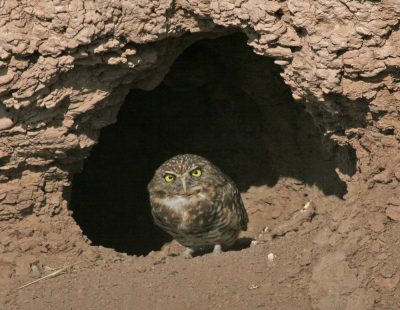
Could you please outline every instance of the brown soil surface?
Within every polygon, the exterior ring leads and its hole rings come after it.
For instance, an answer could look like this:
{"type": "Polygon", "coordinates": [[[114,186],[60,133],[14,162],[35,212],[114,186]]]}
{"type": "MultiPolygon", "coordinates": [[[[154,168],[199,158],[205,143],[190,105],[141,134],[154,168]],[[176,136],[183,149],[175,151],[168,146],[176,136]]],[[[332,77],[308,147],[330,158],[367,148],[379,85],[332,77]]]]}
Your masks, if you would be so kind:
{"type": "MultiPolygon", "coordinates": [[[[145,256],[136,257],[119,254],[102,248],[92,247],[92,251],[98,251],[97,259],[87,260],[83,254],[64,264],[79,263],[55,277],[43,280],[21,289],[16,288],[40,277],[33,275],[20,277],[2,290],[2,309],[217,309],[373,309],[395,309],[400,301],[397,270],[400,250],[395,246],[400,226],[391,220],[375,206],[390,197],[395,202],[395,188],[371,192],[365,197],[354,197],[343,200],[333,196],[325,196],[315,188],[301,185],[289,179],[281,179],[273,189],[266,186],[252,187],[242,195],[250,216],[250,226],[235,249],[221,254],[206,254],[187,260],[177,255],[183,250],[177,243],[166,244],[161,251],[154,251],[145,256]],[[255,239],[249,248],[247,237],[255,239]],[[370,216],[371,206],[375,208],[374,216],[370,216]],[[293,193],[286,198],[285,193],[293,193]]],[[[51,269],[41,274],[50,274],[51,269]]]]}
{"type": "MultiPolygon", "coordinates": [[[[248,230],[239,241],[237,247],[220,255],[206,254],[187,260],[177,255],[182,251],[182,247],[174,242],[165,245],[161,251],[154,251],[145,257],[133,257],[125,255],[116,255],[109,251],[102,251],[98,258],[90,262],[86,260],[54,278],[46,279],[27,287],[8,293],[5,298],[5,308],[10,309],[200,309],[216,308],[267,309],[310,308],[310,299],[307,294],[310,277],[309,268],[312,258],[312,244],[310,236],[319,225],[318,221],[310,222],[314,214],[314,202],[309,203],[306,212],[310,215],[300,219],[293,226],[286,229],[287,219],[294,218],[310,200],[309,193],[318,200],[318,191],[294,183],[293,180],[288,179],[276,185],[275,192],[266,186],[250,188],[243,196],[250,218],[250,225],[248,230]],[[297,195],[292,195],[290,206],[286,206],[288,197],[277,197],[276,192],[284,193],[287,189],[298,187],[297,195]],[[283,223],[283,232],[288,234],[283,238],[271,239],[272,231],[283,223]],[[300,228],[302,223],[306,228],[300,234],[289,231],[300,228]],[[257,239],[250,245],[250,239],[257,239]]],[[[10,285],[12,289],[36,279],[25,277],[10,285]]],[[[81,261],[77,258],[71,263],[81,261]]],[[[332,198],[336,203],[341,200],[332,198]]],[[[44,275],[53,272],[49,270],[44,275]]]]}
{"type": "Polygon", "coordinates": [[[348,0],[290,1],[148,1],[28,1],[0,0],[0,310],[17,309],[309,309],[335,310],[400,309],[400,100],[399,5],[393,0],[369,1],[348,0]],[[202,155],[216,164],[238,184],[250,217],[249,229],[234,249],[219,255],[205,254],[186,261],[178,256],[182,248],[154,229],[149,213],[146,188],[150,175],[162,161],[176,154],[189,152],[202,155]]]}

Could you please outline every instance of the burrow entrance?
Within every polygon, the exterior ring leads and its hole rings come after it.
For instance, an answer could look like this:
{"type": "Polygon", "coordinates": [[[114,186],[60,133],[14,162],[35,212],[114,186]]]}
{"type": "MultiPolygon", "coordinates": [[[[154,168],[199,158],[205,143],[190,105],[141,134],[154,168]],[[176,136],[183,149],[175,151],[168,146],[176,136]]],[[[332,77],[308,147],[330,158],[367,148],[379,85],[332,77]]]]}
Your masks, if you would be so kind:
{"type": "MultiPolygon", "coordinates": [[[[342,196],[346,191],[346,184],[340,180],[335,171],[337,167],[334,158],[335,150],[328,153],[322,142],[320,133],[300,103],[294,102],[289,89],[283,82],[279,74],[281,69],[271,59],[254,54],[246,44],[247,38],[239,33],[216,39],[199,41],[188,48],[179,56],[162,83],[152,91],[133,89],[127,97],[118,115],[118,122],[102,130],[99,143],[93,148],[91,156],[85,161],[83,172],[74,177],[72,190],[71,203],[74,218],[94,245],[100,245],[131,254],[144,255],[153,250],[158,250],[170,238],[152,224],[146,187],[154,171],[163,161],[178,153],[196,153],[208,158],[234,179],[243,192],[254,186],[267,185],[272,188],[281,177],[291,177],[308,186],[316,186],[326,195],[342,196]]],[[[355,162],[348,164],[350,174],[355,162]]]]}

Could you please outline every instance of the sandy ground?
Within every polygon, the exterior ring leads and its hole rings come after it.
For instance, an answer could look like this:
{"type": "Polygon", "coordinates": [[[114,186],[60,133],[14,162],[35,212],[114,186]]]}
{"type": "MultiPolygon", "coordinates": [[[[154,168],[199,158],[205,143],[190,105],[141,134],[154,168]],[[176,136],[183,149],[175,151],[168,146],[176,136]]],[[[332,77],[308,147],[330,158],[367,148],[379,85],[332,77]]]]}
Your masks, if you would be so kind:
{"type": "MultiPolygon", "coordinates": [[[[287,223],[284,219],[299,214],[309,199],[300,193],[291,208],[284,208],[284,196],[280,202],[273,201],[272,191],[266,186],[252,188],[242,196],[248,208],[251,224],[234,249],[219,255],[206,253],[189,260],[179,257],[182,247],[175,242],[166,244],[161,251],[154,251],[146,256],[134,257],[122,254],[115,256],[106,251],[91,261],[84,260],[72,267],[58,276],[43,280],[22,289],[15,290],[16,286],[29,282],[28,278],[20,279],[5,296],[4,309],[187,309],[232,308],[251,309],[255,308],[266,309],[310,308],[310,301],[307,295],[307,272],[311,259],[311,249],[307,247],[312,229],[308,229],[300,234],[289,233],[291,241],[277,237],[272,242],[270,225],[284,223],[282,233],[292,229],[302,223],[298,222],[291,228],[287,228],[287,223]],[[258,239],[250,245],[250,239],[258,239]]],[[[312,204],[308,203],[310,215],[314,213],[312,204]]],[[[299,221],[307,221],[312,219],[307,216],[299,221]]],[[[288,185],[280,184],[282,188],[288,185]]],[[[49,270],[46,274],[53,272],[49,270]]]]}
{"type": "MultiPolygon", "coordinates": [[[[17,278],[9,286],[2,289],[0,309],[312,309],[396,309],[399,301],[398,286],[399,279],[398,270],[399,249],[397,237],[400,232],[400,226],[378,210],[373,217],[359,210],[363,204],[366,209],[373,200],[366,197],[340,199],[334,196],[325,196],[314,188],[305,186],[296,191],[292,190],[290,206],[286,205],[284,192],[296,185],[293,180],[287,179],[278,183],[273,190],[265,186],[250,188],[243,196],[250,218],[250,226],[235,249],[221,254],[205,254],[186,261],[178,255],[183,249],[174,242],[165,245],[161,251],[154,251],[145,256],[131,256],[95,247],[99,254],[91,259],[77,257],[68,263],[78,263],[55,277],[42,280],[25,288],[16,288],[38,278],[33,275],[17,278]],[[248,238],[253,238],[251,247],[248,238]]],[[[391,198],[396,195],[392,187],[391,198]]],[[[41,275],[53,272],[49,269],[41,275]]],[[[384,196],[390,195],[390,188],[384,196]]]]}

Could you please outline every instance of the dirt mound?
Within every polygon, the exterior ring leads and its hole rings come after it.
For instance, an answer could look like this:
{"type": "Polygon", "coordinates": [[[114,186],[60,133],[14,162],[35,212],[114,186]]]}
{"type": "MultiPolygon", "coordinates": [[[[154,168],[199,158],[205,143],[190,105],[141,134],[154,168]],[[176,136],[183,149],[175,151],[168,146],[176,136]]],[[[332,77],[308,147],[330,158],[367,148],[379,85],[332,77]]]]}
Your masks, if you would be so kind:
{"type": "Polygon", "coordinates": [[[204,308],[343,309],[395,309],[400,304],[398,239],[400,227],[400,175],[399,34],[398,23],[400,12],[393,1],[322,1],[310,3],[306,1],[231,2],[166,1],[141,4],[137,1],[112,2],[78,0],[72,3],[40,1],[22,3],[6,0],[1,2],[0,33],[0,192],[0,309],[119,308],[200,309],[204,308]],[[219,256],[208,254],[187,261],[176,257],[182,248],[153,226],[149,215],[146,185],[156,166],[173,155],[186,152],[197,153],[213,161],[236,181],[251,219],[249,229],[235,248],[219,256]],[[22,288],[17,288],[35,279],[41,281],[22,288]],[[54,271],[59,276],[42,279],[54,271]]]}

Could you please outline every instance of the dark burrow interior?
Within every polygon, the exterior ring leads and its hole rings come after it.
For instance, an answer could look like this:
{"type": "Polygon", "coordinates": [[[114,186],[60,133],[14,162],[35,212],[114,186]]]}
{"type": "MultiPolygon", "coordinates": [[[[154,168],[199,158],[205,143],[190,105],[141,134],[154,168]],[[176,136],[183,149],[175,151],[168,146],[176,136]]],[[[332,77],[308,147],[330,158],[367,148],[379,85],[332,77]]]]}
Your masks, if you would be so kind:
{"type": "Polygon", "coordinates": [[[265,185],[273,187],[281,177],[289,176],[309,185],[315,185],[326,195],[343,196],[346,192],[346,184],[340,180],[334,169],[338,168],[337,154],[346,154],[346,173],[351,174],[355,166],[351,151],[329,146],[330,152],[322,141],[320,132],[302,105],[292,99],[290,90],[280,76],[280,67],[274,64],[272,59],[256,55],[246,43],[248,39],[240,33],[214,39],[206,39],[193,44],[180,55],[161,84],[152,91],[132,89],[121,108],[118,117],[118,122],[102,130],[99,143],[93,149],[89,158],[85,160],[83,172],[74,176],[70,203],[74,218],[94,245],[100,245],[131,254],[144,255],[153,250],[159,250],[170,238],[154,225],[151,217],[146,186],[156,168],[165,160],[179,153],[193,153],[201,155],[213,162],[234,179],[241,191],[246,191],[250,186],[265,185]]]}

